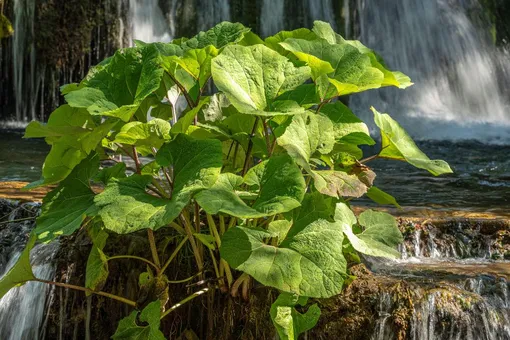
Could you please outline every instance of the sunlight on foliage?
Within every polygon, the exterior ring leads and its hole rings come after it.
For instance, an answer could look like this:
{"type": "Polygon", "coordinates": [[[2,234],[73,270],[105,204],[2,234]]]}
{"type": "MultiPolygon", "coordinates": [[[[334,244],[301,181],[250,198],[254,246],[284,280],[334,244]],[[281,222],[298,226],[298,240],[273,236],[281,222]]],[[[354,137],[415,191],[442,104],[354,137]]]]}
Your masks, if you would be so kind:
{"type": "Polygon", "coordinates": [[[29,264],[29,251],[37,240],[45,242],[84,231],[92,244],[83,287],[55,284],[111,298],[137,309],[120,321],[113,339],[165,339],[159,322],[186,303],[217,290],[248,299],[253,280],[280,292],[268,313],[281,339],[294,339],[317,324],[320,314],[319,303],[306,308],[308,298],[326,298],[339,294],[351,278],[346,258],[369,256],[398,258],[397,245],[403,241],[394,216],[369,209],[355,216],[348,200],[366,195],[377,203],[399,206],[395,198],[374,186],[376,174],[366,163],[375,158],[396,159],[437,175],[452,172],[446,161],[428,159],[397,122],[371,108],[382,136],[378,154],[363,158],[362,145],[376,145],[367,125],[337,97],[389,86],[403,89],[413,84],[402,72],[390,70],[378,54],[357,41],[344,40],[327,22],[315,21],[313,28],[281,32],[264,40],[239,23],[223,22],[193,37],[176,39],[170,43],[135,42],[135,46],[120,50],[90,70],[82,82],[61,87],[66,102],[51,114],[47,123],[31,122],[27,127],[24,138],[43,138],[52,147],[43,165],[42,178],[25,188],[54,185],[44,200],[36,229],[17,264],[0,280],[0,297],[13,287],[35,279],[29,264]],[[138,302],[102,291],[109,283],[109,261],[121,258],[144,265],[138,302]],[[110,254],[117,248],[109,243],[132,233],[147,240],[144,258],[127,254],[110,254]],[[171,270],[192,275],[185,280],[169,281],[171,270]],[[169,291],[181,302],[169,305],[169,291]]]}

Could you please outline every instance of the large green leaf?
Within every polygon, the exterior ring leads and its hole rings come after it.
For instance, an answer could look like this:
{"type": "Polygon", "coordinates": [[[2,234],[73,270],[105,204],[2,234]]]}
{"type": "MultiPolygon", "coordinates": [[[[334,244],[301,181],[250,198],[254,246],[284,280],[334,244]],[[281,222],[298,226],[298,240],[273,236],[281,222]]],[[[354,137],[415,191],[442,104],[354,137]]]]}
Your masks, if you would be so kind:
{"type": "Polygon", "coordinates": [[[225,94],[232,104],[239,112],[264,116],[283,115],[291,115],[305,111],[296,102],[291,100],[275,101],[276,96],[297,87],[310,77],[310,67],[296,67],[287,59],[264,45],[255,45],[253,46],[227,46],[222,53],[212,60],[212,75],[216,86],[225,94]]]}
{"type": "Polygon", "coordinates": [[[113,339],[138,340],[165,340],[164,334],[160,331],[161,305],[160,301],[154,301],[146,306],[141,313],[134,311],[131,314],[120,321],[116,331],[112,338],[113,339]]]}
{"type": "Polygon", "coordinates": [[[42,179],[25,186],[28,190],[39,186],[57,183],[65,179],[80,162],[84,159],[94,150],[95,150],[101,141],[110,131],[116,123],[115,121],[105,121],[104,123],[88,131],[78,135],[65,135],[52,140],[52,148],[47,156],[43,165],[42,174],[42,179]]]}
{"type": "Polygon", "coordinates": [[[226,21],[218,24],[209,30],[204,32],[200,32],[194,37],[188,40],[184,41],[181,45],[183,49],[200,49],[205,47],[211,45],[219,49],[229,44],[238,42],[243,38],[244,34],[251,30],[239,23],[231,23],[226,21]]]}
{"type": "Polygon", "coordinates": [[[265,240],[273,235],[264,229],[254,229],[240,226],[231,228],[224,234],[220,251],[222,256],[233,268],[245,272],[264,285],[271,286],[283,291],[311,297],[326,298],[337,294],[341,291],[346,272],[346,262],[342,252],[343,233],[339,225],[320,219],[306,225],[294,225],[278,247],[266,244],[265,240]]]}
{"type": "Polygon", "coordinates": [[[315,84],[303,84],[290,91],[288,91],[276,98],[277,101],[284,100],[291,100],[297,102],[301,106],[308,108],[312,106],[320,103],[320,98],[317,92],[315,84]]]}
{"type": "Polygon", "coordinates": [[[40,240],[45,242],[50,241],[59,236],[71,234],[79,228],[87,215],[93,213],[94,209],[94,192],[90,189],[89,180],[97,173],[99,166],[99,159],[98,155],[94,153],[82,161],[58,187],[47,194],[43,201],[40,215],[37,220],[37,225],[35,232],[40,240]]]}
{"type": "Polygon", "coordinates": [[[22,285],[28,281],[35,280],[35,277],[32,270],[30,262],[30,252],[34,245],[36,241],[37,237],[32,233],[30,237],[24,250],[17,261],[11,269],[1,277],[0,282],[0,299],[11,289],[17,286],[22,285]]]}
{"type": "Polygon", "coordinates": [[[289,52],[282,48],[279,44],[287,39],[292,38],[308,40],[312,40],[318,38],[313,32],[306,28],[299,28],[292,31],[281,31],[278,33],[265,39],[265,44],[272,49],[283,55],[287,55],[289,52]]]}
{"type": "Polygon", "coordinates": [[[65,135],[80,135],[89,132],[95,125],[90,114],[84,109],[69,107],[71,106],[65,104],[56,109],[49,117],[48,122],[45,124],[35,121],[30,122],[26,128],[24,138],[30,138],[61,137],[65,135]]]}
{"type": "Polygon", "coordinates": [[[273,304],[271,305],[270,314],[272,321],[278,333],[280,339],[285,340],[297,340],[300,334],[305,332],[313,328],[319,320],[321,312],[317,304],[310,306],[307,312],[303,314],[299,313],[295,308],[297,305],[306,306],[308,298],[300,297],[294,294],[285,293],[281,293],[273,304]]]}
{"type": "Polygon", "coordinates": [[[373,112],[376,125],[380,128],[381,134],[382,151],[380,152],[379,157],[406,161],[410,164],[418,168],[426,170],[436,176],[447,173],[452,173],[450,166],[444,160],[432,160],[421,151],[400,124],[394,120],[386,113],[381,114],[374,107],[370,108],[373,112]]]}
{"type": "Polygon", "coordinates": [[[332,66],[333,72],[327,73],[328,77],[333,79],[337,90],[336,95],[344,95],[380,87],[384,78],[384,74],[376,68],[372,67],[368,56],[364,55],[356,48],[346,43],[336,44],[330,44],[326,39],[307,40],[290,38],[279,44],[285,49],[292,52],[297,58],[307,63],[313,70],[312,72],[315,76],[324,75],[327,69],[321,61],[329,63],[332,66]]]}
{"type": "Polygon", "coordinates": [[[251,169],[247,176],[247,183],[258,186],[258,192],[252,206],[246,204],[240,196],[240,186],[243,182],[242,178],[230,173],[222,174],[214,186],[197,194],[195,198],[200,206],[209,214],[216,214],[220,212],[242,218],[259,218],[289,211],[299,206],[305,192],[305,184],[300,171],[288,156],[275,156],[251,169]]]}
{"type": "Polygon", "coordinates": [[[104,254],[103,249],[105,247],[108,235],[102,228],[101,224],[95,223],[92,227],[88,228],[88,233],[93,243],[87,262],[86,269],[85,287],[91,290],[96,291],[101,290],[109,275],[108,260],[107,256],[104,254]]]}
{"type": "Polygon", "coordinates": [[[367,185],[360,180],[359,177],[353,174],[349,174],[343,171],[331,170],[315,170],[311,173],[314,180],[314,185],[317,190],[323,194],[337,198],[346,197],[353,197],[357,198],[360,197],[366,193],[368,189],[367,185]]]}
{"type": "Polygon", "coordinates": [[[90,76],[82,83],[85,87],[68,93],[65,97],[67,102],[74,107],[86,108],[91,114],[116,117],[128,122],[135,113],[144,99],[158,89],[164,72],[159,61],[161,53],[156,45],[148,44],[142,47],[127,48],[118,51],[105,66],[90,76]]]}
{"type": "Polygon", "coordinates": [[[211,59],[216,56],[218,52],[217,48],[212,45],[210,45],[200,49],[194,49],[186,51],[184,55],[180,57],[175,56],[170,58],[181,67],[188,73],[198,82],[199,88],[203,88],[207,81],[211,75],[211,59]]]}
{"type": "Polygon", "coordinates": [[[302,206],[299,209],[295,209],[292,214],[293,225],[298,227],[305,226],[319,219],[322,219],[330,221],[334,221],[335,209],[335,200],[331,197],[325,196],[318,192],[314,191],[314,192],[306,194],[302,202],[302,206]]]}
{"type": "Polygon", "coordinates": [[[146,193],[146,187],[152,180],[152,176],[144,176],[136,175],[123,179],[115,179],[110,181],[103,193],[96,196],[95,203],[100,208],[99,213],[105,224],[106,229],[122,234],[148,228],[157,229],[170,223],[179,215],[181,211],[190,201],[193,195],[203,189],[210,188],[216,181],[219,175],[222,164],[222,150],[220,140],[196,140],[180,133],[174,140],[164,145],[157,154],[156,159],[160,166],[171,166],[173,170],[172,178],[173,188],[171,199],[165,199],[146,193]]]}
{"type": "Polygon", "coordinates": [[[382,58],[373,51],[365,46],[360,42],[356,40],[346,40],[334,31],[329,23],[321,21],[314,21],[313,31],[317,36],[326,40],[331,44],[336,44],[347,43],[357,48],[362,53],[368,56],[370,59],[372,66],[378,69],[385,75],[381,85],[384,86],[395,86],[404,89],[412,85],[410,78],[401,72],[388,70],[382,58]]]}
{"type": "Polygon", "coordinates": [[[128,123],[124,125],[116,136],[114,142],[121,144],[133,145],[138,147],[143,146],[150,154],[152,148],[159,149],[166,141],[170,140],[170,132],[171,126],[169,122],[161,119],[156,118],[146,123],[139,122],[137,121],[128,123]]]}
{"type": "Polygon", "coordinates": [[[310,158],[316,150],[318,146],[320,135],[319,123],[316,115],[308,111],[307,112],[293,116],[292,119],[285,124],[280,126],[275,132],[277,139],[277,143],[286,150],[289,155],[301,166],[309,172],[312,171],[309,164],[310,158]]]}
{"type": "Polygon", "coordinates": [[[109,167],[103,168],[102,170],[98,172],[94,178],[95,181],[100,181],[104,184],[106,185],[111,179],[116,178],[125,178],[126,176],[126,164],[122,162],[121,162],[109,167]]]}
{"type": "Polygon", "coordinates": [[[304,196],[306,188],[305,182],[300,170],[288,155],[272,156],[269,160],[260,163],[249,170],[244,179],[245,183],[258,191],[257,199],[253,203],[252,208],[268,215],[289,211],[299,206],[304,196]]]}
{"type": "Polygon", "coordinates": [[[348,107],[339,101],[323,105],[320,112],[329,118],[333,124],[335,139],[339,140],[351,134],[358,133],[366,136],[366,142],[373,146],[375,142],[370,138],[368,126],[360,120],[348,107]]]}
{"type": "Polygon", "coordinates": [[[362,213],[359,218],[359,224],[364,227],[363,233],[355,234],[352,227],[357,223],[356,217],[349,207],[344,203],[338,203],[335,212],[335,220],[345,234],[356,251],[367,255],[391,258],[396,258],[400,257],[400,253],[395,249],[397,245],[403,241],[402,235],[401,235],[394,217],[388,214],[381,212],[377,212],[369,210],[362,213]]]}

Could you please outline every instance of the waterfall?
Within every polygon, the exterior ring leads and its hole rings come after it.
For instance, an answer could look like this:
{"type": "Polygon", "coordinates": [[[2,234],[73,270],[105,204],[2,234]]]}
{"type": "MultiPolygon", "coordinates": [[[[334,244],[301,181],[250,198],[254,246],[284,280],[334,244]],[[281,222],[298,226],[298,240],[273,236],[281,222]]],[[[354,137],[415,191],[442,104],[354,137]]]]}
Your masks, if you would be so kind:
{"type": "MultiPolygon", "coordinates": [[[[36,340],[40,338],[40,332],[44,331],[42,327],[47,297],[50,290],[49,285],[37,282],[30,282],[22,286],[11,290],[0,300],[0,332],[3,340],[10,340],[31,339],[36,340]]],[[[31,251],[31,262],[33,266],[33,271],[36,277],[42,279],[51,280],[56,272],[52,261],[58,247],[57,242],[49,245],[38,245],[31,251]]],[[[20,252],[11,255],[6,267],[4,273],[8,271],[15,263],[19,257],[20,252]]]]}
{"type": "Polygon", "coordinates": [[[220,22],[225,21],[231,21],[230,12],[230,7],[229,0],[210,0],[202,2],[198,8],[197,27],[198,31],[202,31],[207,30],[215,25],[220,22]]]}
{"type": "MultiPolygon", "coordinates": [[[[45,284],[36,282],[30,282],[22,286],[12,289],[0,300],[0,339],[5,340],[38,339],[45,338],[40,336],[44,331],[44,316],[51,287],[45,284]]],[[[34,226],[34,220],[27,219],[27,217],[35,217],[39,212],[39,204],[27,203],[21,204],[14,201],[0,200],[0,215],[12,222],[0,227],[0,279],[16,263],[28,239],[28,235],[34,226]]],[[[37,278],[48,280],[53,279],[55,272],[54,257],[59,247],[58,242],[47,244],[38,244],[31,251],[30,258],[34,273],[37,278]]]]}
{"type": "Polygon", "coordinates": [[[270,36],[280,31],[284,28],[284,14],[285,0],[264,0],[262,3],[261,13],[261,17],[264,19],[261,24],[260,31],[261,35],[264,37],[270,36]]]}
{"type": "Polygon", "coordinates": [[[169,26],[161,9],[159,6],[158,0],[129,0],[129,10],[132,27],[131,35],[133,40],[140,40],[146,42],[154,42],[158,41],[163,42],[169,42],[172,38],[169,33],[169,26]]]}
{"type": "Polygon", "coordinates": [[[490,133],[497,137],[507,130],[494,128],[503,126],[510,127],[510,101],[507,95],[508,81],[510,77],[510,58],[508,52],[496,48],[491,40],[490,29],[487,19],[483,17],[483,9],[477,0],[454,1],[440,0],[399,0],[393,1],[359,0],[357,9],[360,32],[359,37],[362,42],[379,53],[391,68],[400,70],[409,75],[416,84],[405,91],[396,89],[383,89],[352,97],[357,112],[366,113],[372,104],[381,111],[387,111],[396,116],[413,135],[420,137],[447,139],[458,138],[487,138],[490,133]],[[423,119],[427,120],[427,124],[419,124],[423,119]]]}
{"type": "Polygon", "coordinates": [[[15,32],[13,36],[12,51],[13,60],[14,90],[16,105],[16,118],[18,121],[32,119],[36,119],[35,110],[38,94],[36,82],[36,58],[35,47],[33,39],[34,36],[35,0],[14,0],[14,19],[13,24],[15,32]],[[27,51],[31,51],[27,59],[27,51]]]}
{"type": "Polygon", "coordinates": [[[311,26],[314,20],[321,20],[330,23],[334,29],[336,29],[335,18],[335,13],[333,9],[332,0],[308,0],[307,2],[309,14],[310,22],[309,26],[311,26]]]}

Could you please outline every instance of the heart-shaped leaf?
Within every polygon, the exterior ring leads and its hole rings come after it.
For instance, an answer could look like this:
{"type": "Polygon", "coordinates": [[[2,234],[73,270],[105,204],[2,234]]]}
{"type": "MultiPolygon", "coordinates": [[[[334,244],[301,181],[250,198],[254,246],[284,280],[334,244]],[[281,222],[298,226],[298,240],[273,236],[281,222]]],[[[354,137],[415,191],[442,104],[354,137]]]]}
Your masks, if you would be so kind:
{"type": "Polygon", "coordinates": [[[335,221],[343,231],[356,251],[367,255],[391,258],[396,258],[400,257],[400,253],[395,248],[403,239],[394,217],[385,213],[368,210],[359,215],[359,223],[364,229],[361,233],[355,234],[352,228],[357,222],[356,217],[350,208],[344,203],[338,203],[335,212],[335,221]]]}
{"type": "Polygon", "coordinates": [[[93,214],[95,209],[94,204],[94,198],[95,194],[90,187],[90,180],[97,173],[99,166],[99,156],[95,153],[82,161],[58,187],[47,194],[43,201],[40,215],[37,220],[37,225],[35,232],[40,240],[46,242],[50,241],[59,236],[71,234],[79,228],[87,215],[93,214]]]}
{"type": "Polygon", "coordinates": [[[254,45],[252,46],[227,46],[220,55],[212,60],[212,74],[215,84],[227,97],[235,108],[242,113],[264,116],[285,115],[292,115],[305,111],[296,102],[287,100],[275,102],[275,97],[300,85],[311,76],[309,67],[296,67],[287,59],[264,45],[254,45]]]}
{"type": "Polygon", "coordinates": [[[147,185],[152,182],[152,176],[133,175],[127,178],[111,180],[103,192],[95,197],[95,203],[100,208],[99,214],[105,224],[105,228],[114,232],[124,234],[147,228],[157,229],[170,223],[179,215],[181,211],[190,201],[193,195],[199,191],[213,186],[219,175],[222,164],[222,148],[219,140],[197,140],[180,133],[174,140],[164,145],[159,151],[156,157],[157,163],[161,166],[173,168],[173,189],[171,199],[160,198],[147,193],[147,185]]]}
{"type": "Polygon", "coordinates": [[[154,301],[147,305],[141,312],[135,311],[131,312],[131,314],[120,321],[116,331],[112,338],[113,339],[125,339],[148,340],[165,340],[164,334],[160,331],[161,305],[160,301],[154,301]],[[139,325],[140,322],[144,324],[139,325]]]}
{"type": "Polygon", "coordinates": [[[238,190],[243,181],[241,177],[229,173],[221,175],[215,185],[209,189],[202,191],[195,197],[199,205],[209,214],[216,214],[220,212],[241,218],[258,218],[287,212],[299,206],[305,191],[305,184],[300,171],[288,155],[271,158],[251,169],[246,176],[246,183],[257,186],[256,198],[250,207],[240,197],[238,190]]]}
{"type": "Polygon", "coordinates": [[[294,294],[285,293],[281,293],[275,302],[271,305],[270,314],[271,318],[281,340],[297,340],[300,334],[305,332],[313,328],[319,320],[321,312],[317,304],[314,304],[308,308],[307,312],[303,314],[300,313],[294,308],[298,305],[305,306],[308,299],[294,294]]]}

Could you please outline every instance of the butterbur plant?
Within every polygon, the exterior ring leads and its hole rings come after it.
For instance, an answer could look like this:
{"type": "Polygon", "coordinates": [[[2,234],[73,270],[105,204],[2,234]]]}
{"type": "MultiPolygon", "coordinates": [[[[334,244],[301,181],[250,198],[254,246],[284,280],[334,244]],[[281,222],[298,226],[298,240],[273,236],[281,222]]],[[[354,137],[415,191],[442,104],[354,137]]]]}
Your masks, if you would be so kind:
{"type": "Polygon", "coordinates": [[[312,328],[320,316],[318,304],[306,307],[309,298],[327,298],[339,294],[349,276],[346,259],[359,258],[358,253],[393,258],[400,256],[395,247],[402,241],[395,219],[387,213],[367,210],[355,216],[348,200],[366,195],[377,203],[398,205],[393,197],[374,186],[375,174],[366,163],[375,158],[402,160],[436,175],[452,172],[446,161],[430,159],[420,151],[402,127],[387,114],[372,109],[376,125],[380,128],[381,148],[378,154],[364,159],[360,145],[375,145],[367,127],[338,97],[387,86],[405,88],[413,84],[406,75],[388,69],[379,55],[357,41],[346,40],[332,30],[329,24],[316,20],[312,30],[304,28],[282,32],[263,40],[239,23],[224,22],[190,39],[182,38],[169,43],[144,43],[137,40],[135,47],[120,50],[92,69],[80,83],[61,87],[66,102],[51,114],[47,123],[31,122],[26,129],[26,138],[45,138],[51,149],[44,163],[41,180],[30,184],[27,188],[57,185],[44,199],[40,216],[24,252],[16,265],[0,280],[0,297],[13,287],[29,281],[40,281],[111,298],[132,306],[133,312],[121,321],[113,338],[165,339],[159,322],[182,305],[214,288],[238,298],[249,297],[253,285],[268,285],[281,293],[268,312],[281,339],[296,339],[299,334],[312,328]],[[41,280],[34,276],[29,263],[29,251],[36,242],[51,242],[58,237],[75,233],[85,229],[93,243],[86,269],[86,279],[83,287],[41,280]],[[140,289],[154,289],[154,300],[143,304],[102,291],[109,276],[108,263],[120,258],[144,262],[148,269],[140,277],[140,289]],[[207,288],[197,286],[196,291],[177,304],[168,303],[168,292],[175,285],[190,284],[169,281],[166,273],[170,265],[185,248],[193,253],[194,265],[191,281],[209,281],[207,288]],[[110,234],[146,233],[150,247],[145,257],[104,253],[110,234]],[[175,235],[174,240],[162,253],[155,243],[162,229],[175,235]]]}

